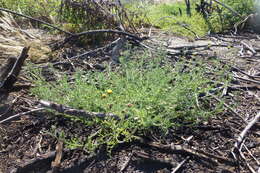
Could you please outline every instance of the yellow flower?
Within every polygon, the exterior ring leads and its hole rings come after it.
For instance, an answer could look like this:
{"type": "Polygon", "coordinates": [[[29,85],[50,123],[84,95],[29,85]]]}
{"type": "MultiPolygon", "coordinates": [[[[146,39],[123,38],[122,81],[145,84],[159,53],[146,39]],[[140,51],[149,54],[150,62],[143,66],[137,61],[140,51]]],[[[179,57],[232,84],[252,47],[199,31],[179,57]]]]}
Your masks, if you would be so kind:
{"type": "Polygon", "coordinates": [[[106,90],[107,94],[112,94],[113,91],[111,89],[107,89],[109,90],[106,90]]]}
{"type": "Polygon", "coordinates": [[[106,94],[102,94],[101,96],[102,98],[106,98],[108,96],[106,94]]]}

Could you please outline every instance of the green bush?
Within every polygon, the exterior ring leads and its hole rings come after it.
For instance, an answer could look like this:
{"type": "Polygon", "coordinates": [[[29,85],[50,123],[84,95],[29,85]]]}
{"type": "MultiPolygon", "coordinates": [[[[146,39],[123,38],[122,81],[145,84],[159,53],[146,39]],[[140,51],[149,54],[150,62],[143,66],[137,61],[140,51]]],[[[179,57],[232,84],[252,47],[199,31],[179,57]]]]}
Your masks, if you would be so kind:
{"type": "Polygon", "coordinates": [[[202,16],[195,11],[195,5],[193,2],[192,7],[192,13],[193,15],[191,17],[186,14],[186,6],[184,2],[172,2],[174,3],[152,4],[135,4],[127,5],[127,8],[131,11],[139,11],[139,13],[144,14],[146,15],[138,15],[141,17],[145,16],[144,20],[143,21],[153,25],[154,26],[183,36],[195,37],[194,33],[199,36],[205,36],[208,30],[208,27],[205,21],[202,16]],[[181,11],[183,13],[180,13],[180,9],[181,11]]]}
{"type": "MultiPolygon", "coordinates": [[[[204,18],[202,14],[198,13],[195,9],[195,3],[199,4],[200,1],[191,1],[191,11],[192,15],[191,17],[186,15],[186,6],[184,2],[175,2],[163,4],[144,4],[140,3],[128,5],[127,6],[130,10],[137,11],[141,11],[149,19],[145,21],[150,22],[154,26],[161,28],[165,30],[171,31],[180,35],[194,37],[194,32],[199,36],[204,36],[210,31],[214,33],[223,32],[233,27],[235,23],[241,21],[241,18],[236,16],[226,8],[216,3],[213,4],[212,12],[208,18],[204,18]],[[179,12],[179,8],[182,12],[182,16],[179,12]],[[183,28],[184,24],[187,28],[183,28]],[[194,31],[192,32],[188,30],[194,31]]],[[[233,0],[222,0],[222,2],[229,6],[239,13],[241,16],[245,17],[251,13],[254,12],[256,5],[253,0],[245,0],[241,1],[233,0]]]]}
{"type": "MultiPolygon", "coordinates": [[[[220,32],[224,31],[233,27],[235,23],[240,22],[242,19],[239,17],[235,15],[229,10],[219,5],[219,7],[221,11],[220,13],[214,12],[209,18],[210,23],[212,26],[213,32],[220,32]]],[[[256,5],[254,0],[240,0],[242,1],[234,0],[222,0],[221,2],[225,3],[227,5],[233,9],[240,14],[244,18],[250,14],[255,12],[256,8],[255,10],[256,5]]]]}
{"type": "Polygon", "coordinates": [[[207,98],[199,99],[200,93],[207,93],[213,86],[205,75],[206,69],[199,64],[195,65],[188,65],[189,70],[182,71],[187,68],[187,65],[180,63],[175,64],[173,69],[173,64],[164,58],[165,55],[158,55],[153,58],[148,58],[147,54],[137,60],[130,60],[132,56],[125,55],[121,60],[122,64],[120,68],[116,70],[108,70],[104,72],[88,72],[78,71],[72,78],[65,76],[61,79],[52,83],[47,82],[41,77],[35,82],[36,87],[31,90],[33,94],[40,98],[66,105],[79,109],[96,112],[111,113],[118,115],[121,119],[120,121],[109,119],[102,120],[98,119],[86,120],[82,120],[89,126],[99,127],[94,136],[89,137],[87,143],[84,147],[89,149],[96,145],[106,144],[110,149],[117,144],[123,142],[127,142],[133,140],[137,134],[143,134],[155,128],[166,132],[168,128],[184,125],[190,125],[195,124],[214,114],[217,110],[207,106],[207,98]]]}

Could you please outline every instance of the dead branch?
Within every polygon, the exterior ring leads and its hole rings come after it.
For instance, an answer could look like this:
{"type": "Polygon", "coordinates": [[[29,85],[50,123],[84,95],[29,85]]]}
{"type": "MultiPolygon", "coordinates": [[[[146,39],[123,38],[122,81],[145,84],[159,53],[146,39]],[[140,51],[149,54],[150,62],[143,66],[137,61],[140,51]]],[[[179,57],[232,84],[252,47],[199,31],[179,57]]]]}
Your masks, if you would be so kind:
{"type": "Polygon", "coordinates": [[[234,76],[235,78],[248,82],[254,83],[260,85],[260,81],[253,80],[251,79],[247,79],[242,77],[236,76],[234,76]]]}
{"type": "Polygon", "coordinates": [[[237,71],[251,78],[256,79],[254,78],[259,78],[260,80],[260,76],[255,76],[251,75],[240,69],[238,67],[232,66],[232,70],[231,68],[232,71],[237,71]]]}
{"type": "Polygon", "coordinates": [[[128,32],[124,31],[108,29],[103,29],[99,30],[90,30],[75,34],[72,35],[66,38],[62,41],[58,43],[57,42],[58,46],[55,46],[55,50],[60,48],[64,45],[70,41],[82,36],[90,35],[94,34],[103,33],[110,33],[117,34],[123,36],[127,36],[135,40],[142,41],[148,38],[146,37],[142,37],[142,38],[128,32]]]}
{"type": "Polygon", "coordinates": [[[206,44],[202,45],[192,45],[182,46],[170,47],[166,47],[169,49],[184,50],[189,50],[199,48],[203,48],[218,47],[229,47],[229,45],[225,44],[206,44]]]}
{"type": "Polygon", "coordinates": [[[126,169],[129,164],[129,163],[131,160],[133,156],[133,152],[132,154],[131,152],[127,159],[123,164],[119,172],[119,173],[123,173],[125,169],[126,169]]]}
{"type": "Polygon", "coordinates": [[[257,54],[257,53],[253,47],[248,45],[248,44],[242,41],[241,40],[241,44],[245,46],[249,51],[253,53],[253,55],[257,54]]]}
{"type": "Polygon", "coordinates": [[[244,129],[239,135],[237,139],[237,142],[235,144],[235,148],[238,149],[240,148],[242,142],[245,137],[245,136],[252,127],[259,121],[260,117],[260,112],[258,112],[258,113],[251,122],[248,123],[248,124],[244,129]]]}
{"type": "Polygon", "coordinates": [[[16,81],[17,81],[18,76],[22,68],[23,64],[25,60],[28,56],[28,52],[30,48],[31,47],[24,47],[19,57],[16,60],[14,64],[12,59],[11,61],[10,59],[10,63],[7,65],[10,66],[5,69],[7,70],[4,70],[4,74],[6,74],[8,72],[7,76],[3,77],[4,78],[0,84],[0,90],[2,89],[7,90],[11,89],[16,81]],[[11,65],[13,65],[12,67],[11,69],[11,65]]]}
{"type": "Polygon", "coordinates": [[[204,151],[193,148],[188,148],[187,146],[181,145],[179,145],[172,144],[166,145],[160,144],[153,142],[147,144],[152,147],[169,151],[174,152],[182,153],[190,155],[198,158],[201,159],[205,160],[212,163],[216,165],[218,165],[218,162],[223,163],[230,164],[228,165],[233,165],[235,164],[234,161],[231,160],[227,158],[204,152],[204,151]]]}
{"type": "MultiPolygon", "coordinates": [[[[246,159],[244,154],[243,154],[241,150],[237,150],[238,154],[240,157],[240,159],[241,157],[244,162],[245,162],[246,166],[251,173],[257,173],[250,165],[246,159]]],[[[234,155],[234,152],[231,153],[234,155]]]]}
{"type": "Polygon", "coordinates": [[[243,20],[237,22],[237,23],[234,24],[234,30],[235,28],[234,33],[236,34],[238,30],[239,25],[240,26],[242,30],[249,19],[250,21],[250,17],[251,18],[256,14],[251,14],[247,16],[243,19],[244,18],[240,18],[243,20]]]}
{"type": "Polygon", "coordinates": [[[88,112],[84,110],[75,109],[65,106],[64,105],[51,102],[42,100],[40,100],[39,103],[42,107],[48,108],[56,111],[60,113],[76,116],[82,117],[85,118],[94,118],[96,117],[102,119],[109,117],[113,118],[117,120],[120,120],[120,117],[111,113],[106,113],[108,114],[102,113],[92,112],[88,112]]]}
{"type": "Polygon", "coordinates": [[[0,120],[0,124],[4,123],[12,119],[25,115],[30,113],[37,112],[45,109],[43,108],[36,108],[38,109],[33,109],[29,111],[20,113],[17,114],[9,117],[1,121],[0,120]]]}
{"type": "Polygon", "coordinates": [[[27,18],[34,21],[44,24],[55,29],[65,33],[69,35],[73,35],[73,33],[71,33],[62,29],[60,29],[60,28],[53,25],[49,23],[39,19],[36,19],[32,17],[16,12],[13,11],[8,9],[2,8],[0,8],[0,11],[5,11],[5,12],[20,16],[26,18],[27,18]]]}
{"type": "Polygon", "coordinates": [[[244,143],[243,146],[251,157],[253,158],[258,165],[260,165],[260,160],[257,159],[248,148],[244,143]]]}
{"type": "Polygon", "coordinates": [[[174,167],[176,166],[175,162],[171,159],[169,158],[167,159],[163,158],[155,157],[147,153],[141,152],[135,152],[133,153],[135,157],[137,157],[148,160],[160,163],[163,163],[171,166],[174,167]]]}
{"type": "MultiPolygon", "coordinates": [[[[58,65],[63,64],[69,61],[70,60],[79,58],[83,58],[89,56],[90,56],[97,53],[105,50],[110,48],[114,46],[113,50],[112,51],[112,59],[117,59],[119,55],[119,49],[121,49],[125,41],[126,43],[126,39],[125,37],[121,37],[102,47],[97,48],[93,50],[88,51],[79,55],[78,55],[71,57],[64,61],[58,62],[53,63],[52,65],[58,65]]],[[[153,49],[145,45],[140,41],[136,40],[133,41],[140,45],[148,49],[153,49]]],[[[40,66],[43,67],[47,67],[45,66],[40,66]]]]}
{"type": "Polygon", "coordinates": [[[178,170],[191,158],[189,156],[187,157],[174,168],[171,173],[175,173],[179,171],[178,170]]]}
{"type": "MultiPolygon", "coordinates": [[[[58,65],[63,64],[69,61],[70,60],[74,59],[81,58],[85,57],[90,56],[97,53],[105,50],[111,47],[117,43],[117,41],[121,38],[119,38],[114,41],[102,47],[100,47],[96,49],[88,51],[79,55],[74,56],[67,59],[68,60],[57,62],[51,64],[53,65],[58,65]]],[[[44,68],[42,67],[47,67],[47,65],[43,66],[39,66],[41,67],[44,68]]]]}

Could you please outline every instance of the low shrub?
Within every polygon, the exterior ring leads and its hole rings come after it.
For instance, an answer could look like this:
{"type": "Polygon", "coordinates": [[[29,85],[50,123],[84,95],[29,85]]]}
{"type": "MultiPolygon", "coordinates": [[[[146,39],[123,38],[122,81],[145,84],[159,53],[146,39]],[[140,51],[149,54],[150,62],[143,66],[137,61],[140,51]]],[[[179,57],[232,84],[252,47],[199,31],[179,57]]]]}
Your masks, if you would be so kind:
{"type": "Polygon", "coordinates": [[[95,112],[112,113],[119,116],[121,120],[108,119],[102,120],[99,119],[85,120],[74,117],[70,117],[85,122],[88,127],[90,126],[99,127],[94,136],[88,136],[87,142],[85,141],[85,148],[92,149],[99,145],[106,144],[110,150],[119,143],[132,141],[136,135],[142,135],[153,129],[161,130],[163,135],[171,128],[186,125],[191,125],[196,124],[215,114],[219,110],[218,106],[209,106],[208,97],[201,99],[200,95],[208,92],[214,87],[210,80],[206,75],[207,70],[200,63],[192,64],[174,63],[164,58],[166,56],[162,54],[149,58],[146,53],[140,59],[140,55],[135,55],[135,59],[131,56],[127,54],[120,59],[122,63],[120,69],[111,70],[108,66],[106,71],[102,72],[88,72],[78,71],[73,77],[65,76],[61,79],[55,82],[46,82],[43,77],[39,76],[35,83],[36,87],[30,91],[39,98],[70,106],[74,108],[95,112]]]}

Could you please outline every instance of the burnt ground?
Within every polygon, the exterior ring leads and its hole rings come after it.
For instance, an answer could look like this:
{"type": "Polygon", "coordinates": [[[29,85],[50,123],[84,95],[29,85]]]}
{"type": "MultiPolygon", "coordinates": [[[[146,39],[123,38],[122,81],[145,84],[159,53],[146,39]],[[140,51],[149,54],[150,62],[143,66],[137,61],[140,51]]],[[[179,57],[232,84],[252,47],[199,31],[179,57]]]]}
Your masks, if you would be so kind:
{"type": "MultiPolygon", "coordinates": [[[[92,154],[80,148],[74,149],[60,149],[62,145],[57,139],[60,139],[59,132],[63,131],[67,136],[77,136],[83,138],[90,135],[91,129],[78,122],[73,122],[59,115],[43,111],[29,113],[0,124],[0,172],[40,173],[49,172],[118,172],[148,173],[153,172],[159,173],[178,172],[216,172],[223,173],[260,171],[260,125],[259,121],[248,131],[242,143],[240,152],[234,149],[238,136],[260,110],[260,35],[246,33],[234,36],[230,34],[208,36],[195,42],[182,38],[163,33],[158,34],[152,33],[152,38],[145,43],[152,47],[162,42],[169,52],[168,57],[178,59],[188,57],[196,52],[199,58],[217,58],[231,67],[228,72],[233,74],[233,80],[223,91],[223,99],[226,105],[225,110],[208,121],[192,127],[185,127],[170,129],[166,137],[161,137],[160,132],[155,131],[145,134],[141,139],[128,143],[121,144],[113,150],[111,154],[105,152],[105,147],[101,147],[92,154]],[[220,43],[223,46],[212,46],[220,43]]],[[[1,121],[13,115],[31,110],[36,105],[35,98],[29,94],[28,89],[21,88],[10,93],[6,101],[2,98],[0,113],[1,121]]],[[[97,56],[97,61],[92,62],[91,68],[99,68],[102,61],[97,56]]],[[[31,82],[21,75],[18,84],[27,84],[31,82]]]]}

